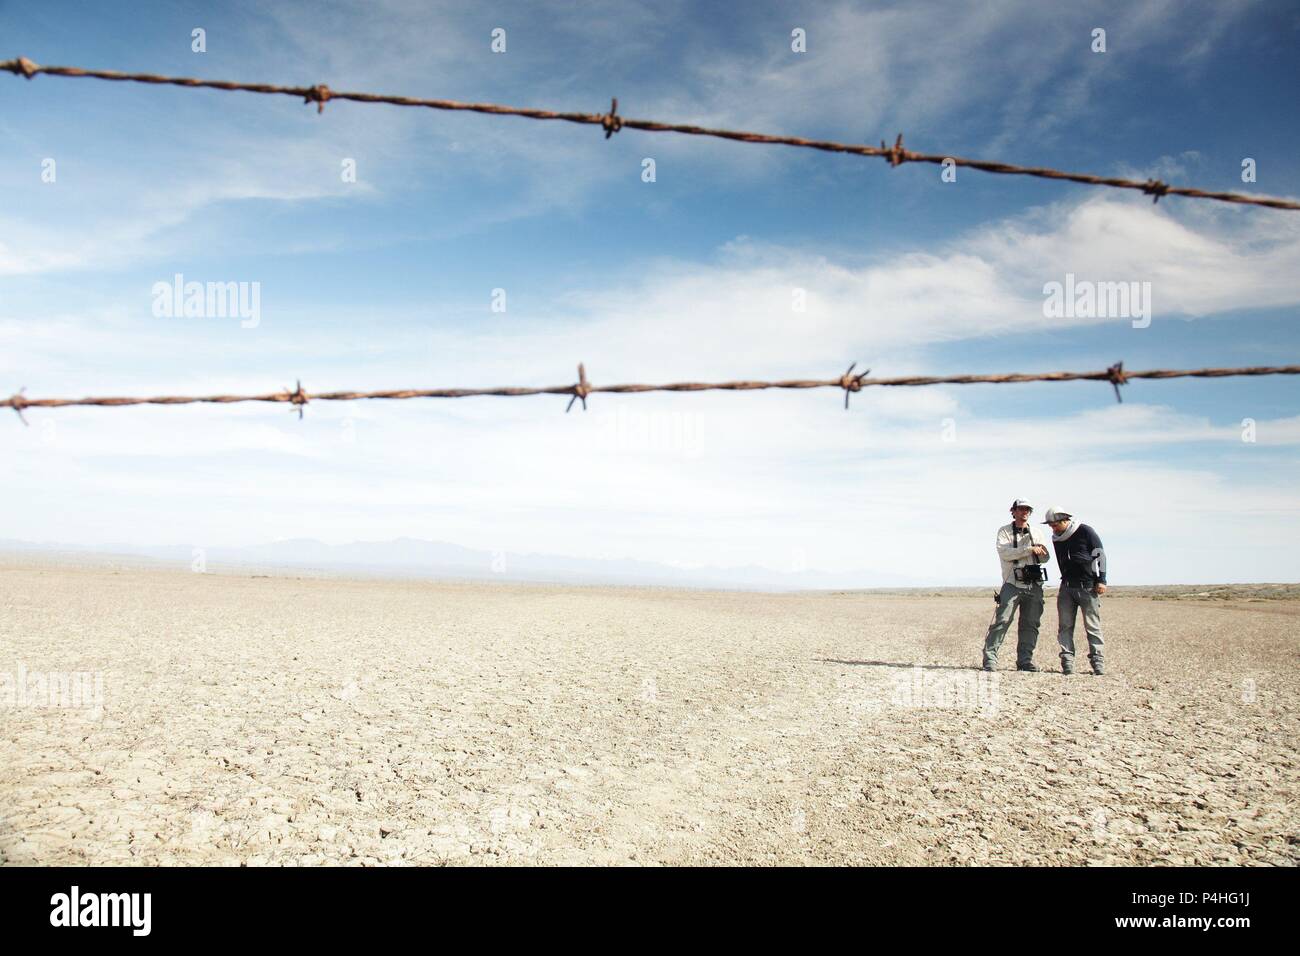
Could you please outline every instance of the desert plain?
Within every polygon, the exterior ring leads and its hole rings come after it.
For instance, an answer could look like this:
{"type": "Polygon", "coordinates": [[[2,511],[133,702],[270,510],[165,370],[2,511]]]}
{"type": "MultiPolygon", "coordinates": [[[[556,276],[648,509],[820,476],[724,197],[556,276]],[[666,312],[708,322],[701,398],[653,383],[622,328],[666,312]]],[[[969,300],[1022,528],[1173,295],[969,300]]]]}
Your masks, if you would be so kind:
{"type": "Polygon", "coordinates": [[[768,593],[440,582],[46,564],[0,557],[0,864],[243,865],[839,865],[1294,865],[1300,862],[1297,755],[1300,738],[1300,588],[1117,588],[1103,599],[1108,674],[1059,674],[1051,593],[1036,657],[1041,673],[1014,672],[1014,628],[995,676],[975,670],[992,607],[988,591],[768,593]]]}

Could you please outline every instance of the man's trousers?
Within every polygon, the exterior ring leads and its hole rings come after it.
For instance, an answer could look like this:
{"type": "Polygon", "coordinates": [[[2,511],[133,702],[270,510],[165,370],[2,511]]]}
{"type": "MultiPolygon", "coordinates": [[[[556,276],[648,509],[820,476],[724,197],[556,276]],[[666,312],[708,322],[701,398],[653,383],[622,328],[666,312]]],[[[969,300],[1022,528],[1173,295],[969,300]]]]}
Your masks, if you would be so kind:
{"type": "Polygon", "coordinates": [[[1011,582],[1005,582],[1000,592],[1000,602],[985,639],[983,656],[984,668],[996,667],[999,651],[1017,609],[1019,614],[1017,650],[1017,668],[1032,667],[1040,622],[1044,608],[1044,597],[1041,582],[1022,588],[1011,582]]]}
{"type": "Polygon", "coordinates": [[[1074,634],[1077,612],[1081,611],[1089,645],[1089,658],[1094,668],[1104,665],[1104,644],[1102,634],[1100,612],[1101,599],[1088,588],[1062,584],[1058,593],[1057,604],[1059,623],[1058,640],[1063,668],[1072,667],[1075,654],[1074,634]]]}

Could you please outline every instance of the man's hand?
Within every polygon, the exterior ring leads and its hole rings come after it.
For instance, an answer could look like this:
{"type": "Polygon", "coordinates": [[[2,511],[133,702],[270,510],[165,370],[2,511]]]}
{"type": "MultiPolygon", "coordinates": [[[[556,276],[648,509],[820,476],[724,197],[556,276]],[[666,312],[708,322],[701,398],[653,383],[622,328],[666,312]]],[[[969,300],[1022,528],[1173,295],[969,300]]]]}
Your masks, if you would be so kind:
{"type": "Polygon", "coordinates": [[[1034,545],[1032,549],[1033,554],[1038,557],[1043,558],[1047,557],[1047,551],[1045,546],[1039,545],[1034,545]]]}
{"type": "Polygon", "coordinates": [[[1094,594],[1098,596],[1105,594],[1107,590],[1107,585],[1099,583],[1094,587],[1094,594]]]}

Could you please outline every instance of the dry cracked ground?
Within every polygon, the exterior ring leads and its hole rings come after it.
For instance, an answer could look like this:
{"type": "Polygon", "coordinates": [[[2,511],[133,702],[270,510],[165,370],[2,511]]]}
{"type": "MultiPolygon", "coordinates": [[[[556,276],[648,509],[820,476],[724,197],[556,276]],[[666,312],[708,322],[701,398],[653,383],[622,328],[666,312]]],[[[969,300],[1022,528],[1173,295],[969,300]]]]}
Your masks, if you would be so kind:
{"type": "Polygon", "coordinates": [[[1105,598],[1109,675],[1063,677],[1056,669],[1053,611],[1049,605],[1037,659],[1044,673],[983,676],[973,669],[992,606],[986,595],[761,594],[387,581],[29,565],[0,563],[0,864],[1297,864],[1297,745],[1300,726],[1300,599],[1160,600],[1135,592],[1105,598]]]}

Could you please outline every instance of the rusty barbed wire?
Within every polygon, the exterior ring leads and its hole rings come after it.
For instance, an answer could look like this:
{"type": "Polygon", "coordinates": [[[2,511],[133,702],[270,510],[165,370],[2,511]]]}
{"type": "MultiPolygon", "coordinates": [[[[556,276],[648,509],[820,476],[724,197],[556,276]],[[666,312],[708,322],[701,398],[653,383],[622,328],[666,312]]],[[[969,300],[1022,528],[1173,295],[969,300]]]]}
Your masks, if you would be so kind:
{"type": "Polygon", "coordinates": [[[1001,384],[1077,381],[1105,381],[1113,385],[1117,399],[1122,401],[1119,388],[1135,379],[1209,378],[1278,375],[1300,375],[1300,365],[1127,371],[1119,361],[1105,370],[1084,372],[1064,371],[1037,373],[974,374],[946,376],[867,377],[867,371],[854,375],[855,362],[842,376],[830,379],[799,379],[770,381],[684,382],[661,384],[592,385],[583,364],[578,365],[578,380],[575,384],[538,387],[459,388],[307,393],[298,380],[295,389],[257,395],[168,396],[145,397],[27,398],[23,389],[0,402],[0,408],[11,407],[26,424],[23,411],[30,408],[55,408],[79,406],[114,407],[146,405],[225,404],[256,402],[290,404],[301,419],[304,406],[313,401],[400,400],[420,398],[517,397],[543,395],[571,395],[566,412],[579,400],[586,411],[588,397],[596,393],[627,394],[654,392],[749,391],[757,390],[839,388],[845,392],[845,409],[851,394],[869,387],[912,387],[938,385],[1001,384]]]}
{"type": "Polygon", "coordinates": [[[1158,201],[1163,196],[1172,195],[1289,210],[1300,210],[1300,202],[1246,194],[1172,186],[1156,179],[1140,180],[1112,177],[912,151],[904,148],[901,132],[892,146],[874,146],[628,118],[619,115],[616,97],[607,113],[569,112],[481,103],[332,90],[328,85],[294,86],[214,80],[58,66],[41,66],[24,57],[0,62],[0,69],[29,79],[45,75],[266,94],[292,96],[317,105],[318,113],[332,100],[482,113],[601,126],[606,139],[623,129],[712,137],[747,143],[781,145],[886,159],[893,168],[908,162],[941,165],[946,163],[994,174],[1017,175],[1140,191],[1158,201]]]}

